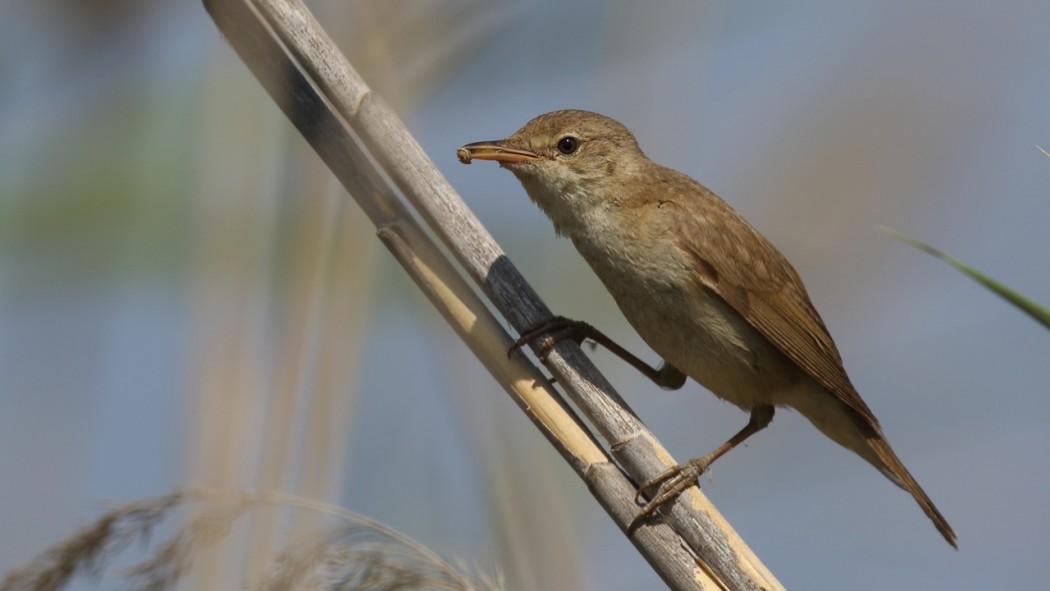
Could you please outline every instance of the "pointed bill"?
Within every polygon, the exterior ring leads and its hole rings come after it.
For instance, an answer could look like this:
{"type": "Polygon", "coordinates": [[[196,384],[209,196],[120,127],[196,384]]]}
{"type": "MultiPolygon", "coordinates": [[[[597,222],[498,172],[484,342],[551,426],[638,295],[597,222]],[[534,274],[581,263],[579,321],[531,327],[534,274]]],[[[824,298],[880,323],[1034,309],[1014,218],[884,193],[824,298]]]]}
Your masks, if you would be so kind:
{"type": "Polygon", "coordinates": [[[457,157],[463,164],[470,164],[473,159],[496,161],[502,163],[517,163],[538,160],[541,156],[531,151],[509,147],[505,145],[503,140],[475,142],[465,145],[457,150],[457,157]]]}

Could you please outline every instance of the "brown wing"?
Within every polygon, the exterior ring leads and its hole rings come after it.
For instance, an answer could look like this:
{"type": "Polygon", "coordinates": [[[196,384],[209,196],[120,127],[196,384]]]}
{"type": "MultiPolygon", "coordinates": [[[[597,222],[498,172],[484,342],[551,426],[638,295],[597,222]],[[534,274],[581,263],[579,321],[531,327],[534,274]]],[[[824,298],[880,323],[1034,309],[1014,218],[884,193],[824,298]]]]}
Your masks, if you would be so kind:
{"type": "Polygon", "coordinates": [[[697,183],[704,194],[703,207],[718,211],[719,224],[713,224],[710,219],[693,216],[678,218],[681,246],[696,262],[699,277],[704,285],[716,293],[803,370],[847,405],[876,426],[878,422],[849,380],[836,347],[822,320],[813,306],[797,273],[780,252],[721,199],[697,183]]]}

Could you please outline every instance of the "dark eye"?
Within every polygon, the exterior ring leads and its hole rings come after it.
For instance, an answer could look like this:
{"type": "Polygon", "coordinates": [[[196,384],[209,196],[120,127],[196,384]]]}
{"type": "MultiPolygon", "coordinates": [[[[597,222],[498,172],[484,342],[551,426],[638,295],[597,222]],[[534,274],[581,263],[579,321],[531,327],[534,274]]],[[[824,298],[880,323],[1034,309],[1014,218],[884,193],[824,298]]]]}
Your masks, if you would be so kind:
{"type": "Polygon", "coordinates": [[[579,147],[579,141],[576,137],[570,136],[565,136],[558,140],[556,147],[559,152],[564,155],[570,155],[576,152],[579,147]]]}

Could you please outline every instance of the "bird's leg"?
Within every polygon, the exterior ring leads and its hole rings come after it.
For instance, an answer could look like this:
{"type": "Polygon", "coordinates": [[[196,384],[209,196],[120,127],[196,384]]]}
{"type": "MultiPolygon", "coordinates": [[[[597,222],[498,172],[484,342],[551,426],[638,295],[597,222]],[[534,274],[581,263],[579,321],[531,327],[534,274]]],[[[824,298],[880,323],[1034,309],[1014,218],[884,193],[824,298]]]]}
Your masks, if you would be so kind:
{"type": "Polygon", "coordinates": [[[655,486],[659,487],[655,494],[643,507],[632,523],[629,529],[633,529],[641,521],[654,513],[657,508],[679,496],[683,492],[695,484],[700,476],[709,468],[712,463],[738,445],[744,442],[747,438],[768,426],[774,416],[775,408],[769,404],[752,408],[748,424],[730,439],[709,454],[690,460],[686,463],[675,467],[642,484],[637,490],[635,502],[639,504],[645,491],[655,486]]]}
{"type": "Polygon", "coordinates": [[[659,368],[655,368],[628,351],[588,323],[559,316],[555,316],[549,320],[542,322],[527,329],[514,343],[508,352],[508,355],[527,344],[532,344],[538,339],[545,339],[538,344],[537,355],[541,361],[545,360],[551,349],[558,341],[569,339],[581,344],[588,339],[601,345],[631,365],[662,388],[671,390],[681,388],[686,380],[686,375],[678,369],[665,361],[659,368]]]}

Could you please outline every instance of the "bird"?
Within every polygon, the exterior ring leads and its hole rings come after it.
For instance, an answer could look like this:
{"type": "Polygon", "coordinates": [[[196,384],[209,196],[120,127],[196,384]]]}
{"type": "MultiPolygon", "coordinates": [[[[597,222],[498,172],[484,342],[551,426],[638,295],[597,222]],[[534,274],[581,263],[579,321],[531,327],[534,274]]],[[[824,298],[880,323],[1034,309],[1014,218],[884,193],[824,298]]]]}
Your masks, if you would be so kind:
{"type": "Polygon", "coordinates": [[[794,408],[827,437],[861,457],[898,486],[909,492],[947,542],[957,549],[954,530],[889,445],[879,422],[850,381],[838,350],[796,270],[768,240],[715,193],[687,175],[649,160],[628,128],[612,118],[586,110],[560,110],[537,116],[504,140],[467,143],[456,154],[465,165],[474,160],[495,161],[515,175],[532,201],[550,218],[557,235],[570,240],[613,297],[629,324],[664,362],[658,367],[651,366],[587,323],[558,317],[524,331],[515,347],[546,337],[547,348],[559,339],[593,340],[615,353],[664,388],[677,390],[690,377],[716,396],[750,413],[747,425],[712,452],[672,468],[639,486],[636,500],[656,488],[638,516],[648,516],[692,486],[714,461],[770,424],[777,407],[794,408]]]}

